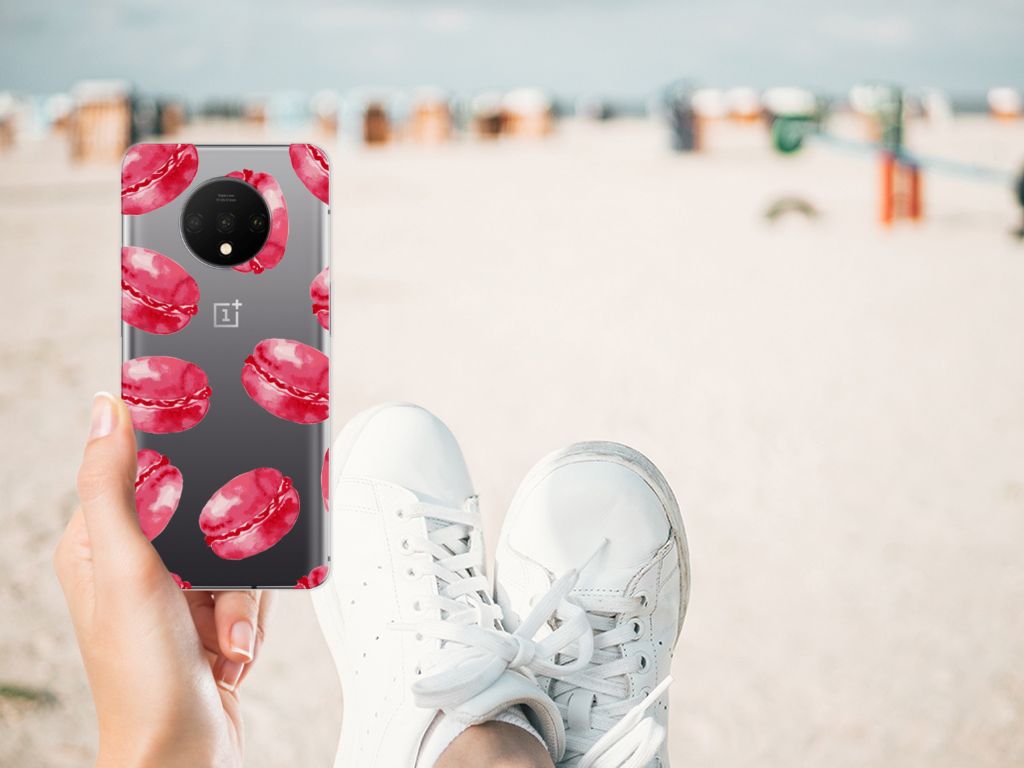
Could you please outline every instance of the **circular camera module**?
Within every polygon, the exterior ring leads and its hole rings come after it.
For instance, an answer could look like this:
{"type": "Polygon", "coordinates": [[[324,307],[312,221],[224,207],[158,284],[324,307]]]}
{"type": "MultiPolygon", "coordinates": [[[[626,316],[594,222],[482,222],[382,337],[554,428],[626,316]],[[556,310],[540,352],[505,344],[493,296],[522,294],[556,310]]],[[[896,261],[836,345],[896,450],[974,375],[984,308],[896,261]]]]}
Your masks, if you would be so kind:
{"type": "Polygon", "coordinates": [[[237,178],[220,177],[208,181],[196,188],[184,205],[181,217],[181,231],[185,243],[196,257],[210,265],[228,267],[244,263],[258,254],[266,242],[269,232],[270,213],[264,198],[253,186],[237,178]]]}
{"type": "Polygon", "coordinates": [[[185,218],[185,227],[188,232],[193,233],[197,233],[203,229],[204,219],[202,215],[198,213],[192,213],[185,218]]]}

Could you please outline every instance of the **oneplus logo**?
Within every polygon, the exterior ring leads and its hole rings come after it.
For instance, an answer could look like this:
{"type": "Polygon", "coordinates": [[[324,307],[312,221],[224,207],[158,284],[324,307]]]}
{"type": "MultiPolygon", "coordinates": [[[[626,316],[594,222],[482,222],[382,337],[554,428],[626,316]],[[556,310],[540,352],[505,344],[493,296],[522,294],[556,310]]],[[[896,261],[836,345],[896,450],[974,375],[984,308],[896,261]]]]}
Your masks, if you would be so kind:
{"type": "Polygon", "coordinates": [[[243,303],[237,300],[230,302],[213,302],[214,323],[214,327],[227,328],[235,328],[239,327],[239,310],[243,303]]]}

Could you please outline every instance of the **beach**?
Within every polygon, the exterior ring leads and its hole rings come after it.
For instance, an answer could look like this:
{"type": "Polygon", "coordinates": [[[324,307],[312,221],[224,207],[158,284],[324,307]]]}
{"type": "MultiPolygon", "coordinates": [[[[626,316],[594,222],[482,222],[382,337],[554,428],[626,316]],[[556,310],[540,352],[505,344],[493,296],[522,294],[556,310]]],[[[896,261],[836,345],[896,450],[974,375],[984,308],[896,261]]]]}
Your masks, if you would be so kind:
{"type": "MultiPolygon", "coordinates": [[[[610,121],[563,120],[546,140],[459,141],[433,147],[402,143],[375,149],[327,141],[333,171],[333,430],[363,408],[387,400],[416,401],[440,415],[459,438],[479,493],[492,553],[505,507],[530,466],[553,449],[584,439],[618,440],[643,451],[664,471],[682,505],[692,557],[692,601],[672,668],[670,751],[675,766],[1003,768],[1024,763],[1024,246],[1010,234],[1024,222],[1007,186],[926,172],[924,222],[883,229],[876,221],[877,164],[873,156],[813,141],[794,157],[774,155],[761,125],[715,125],[701,154],[672,154],[665,127],[653,118],[610,121]],[[764,212],[781,197],[800,197],[819,213],[768,220],[764,212]]],[[[116,165],[70,165],[63,140],[50,138],[0,153],[0,296],[4,325],[0,340],[0,505],[5,555],[0,560],[0,765],[58,768],[89,765],[96,746],[94,712],[70,622],[49,559],[76,502],[74,486],[92,392],[119,389],[119,170],[116,165]]],[[[249,767],[331,765],[344,713],[341,689],[306,593],[278,593],[266,644],[242,691],[249,767]]],[[[911,122],[906,141],[917,152],[1019,171],[1024,158],[1024,123],[969,116],[940,124],[911,122]]],[[[173,141],[266,142],[281,135],[219,122],[187,126],[173,141]]],[[[850,120],[837,127],[856,139],[860,127],[850,120]]]]}

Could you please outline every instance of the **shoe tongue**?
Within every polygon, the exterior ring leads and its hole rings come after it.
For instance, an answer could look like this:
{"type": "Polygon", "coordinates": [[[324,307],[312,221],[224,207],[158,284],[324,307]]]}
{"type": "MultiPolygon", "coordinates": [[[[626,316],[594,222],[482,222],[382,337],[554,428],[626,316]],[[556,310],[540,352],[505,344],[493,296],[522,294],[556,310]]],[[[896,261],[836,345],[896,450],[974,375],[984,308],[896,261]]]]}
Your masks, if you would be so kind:
{"type": "Polygon", "coordinates": [[[450,714],[472,724],[479,724],[493,719],[499,713],[517,705],[522,706],[528,720],[541,736],[553,760],[557,762],[562,757],[565,747],[564,725],[557,707],[548,695],[541,690],[538,684],[517,671],[507,669],[492,685],[456,708],[449,710],[450,714]]]}
{"type": "Polygon", "coordinates": [[[443,520],[439,518],[431,517],[426,517],[424,520],[426,531],[429,533],[451,526],[451,522],[443,520]]]}
{"type": "MultiPolygon", "coordinates": [[[[435,517],[425,516],[423,520],[426,533],[429,535],[437,531],[453,525],[451,521],[435,517]]],[[[444,506],[448,503],[428,496],[424,496],[419,499],[428,504],[439,504],[444,506]]],[[[464,543],[462,549],[458,552],[452,554],[461,554],[468,550],[468,532],[467,537],[461,540],[464,543]]],[[[465,503],[475,504],[475,497],[470,497],[465,503]]]]}
{"type": "MultiPolygon", "coordinates": [[[[449,521],[443,520],[438,518],[426,517],[423,520],[425,530],[428,536],[437,531],[447,528],[453,524],[449,521]]],[[[442,545],[454,555],[463,554],[469,550],[469,540],[467,536],[458,540],[457,543],[462,546],[456,551],[452,551],[452,543],[442,545]]],[[[459,596],[456,600],[468,609],[475,609],[477,602],[474,598],[467,594],[459,596]]],[[[443,589],[443,585],[439,583],[439,587],[443,589]]]]}
{"type": "MultiPolygon", "coordinates": [[[[618,597],[624,596],[625,590],[622,585],[628,583],[635,573],[634,567],[630,566],[617,573],[596,573],[594,579],[585,579],[587,573],[595,573],[589,566],[581,575],[580,581],[569,595],[585,595],[591,598],[596,592],[618,597]],[[601,588],[606,584],[615,584],[610,588],[601,588]]],[[[588,723],[590,706],[609,705],[621,702],[622,698],[605,693],[573,688],[571,692],[559,694],[558,699],[563,704],[569,704],[571,710],[575,710],[575,718],[578,722],[585,705],[588,723]]],[[[614,620],[615,613],[590,609],[589,614],[614,620]]],[[[595,653],[601,656],[608,654],[619,657],[619,646],[614,646],[595,653]]],[[[609,682],[628,682],[625,675],[608,678],[609,682]]],[[[609,659],[601,658],[594,660],[607,663],[609,659]]],[[[596,632],[608,631],[602,628],[596,632]]]]}

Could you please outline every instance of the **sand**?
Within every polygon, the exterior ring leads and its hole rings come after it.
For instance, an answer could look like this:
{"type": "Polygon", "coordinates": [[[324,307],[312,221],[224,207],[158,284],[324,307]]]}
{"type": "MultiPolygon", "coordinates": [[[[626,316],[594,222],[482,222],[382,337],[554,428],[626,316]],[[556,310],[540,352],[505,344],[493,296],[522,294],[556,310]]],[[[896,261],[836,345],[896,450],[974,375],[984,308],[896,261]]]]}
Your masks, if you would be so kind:
{"type": "MultiPolygon", "coordinates": [[[[550,141],[368,149],[332,146],[335,172],[335,426],[364,406],[390,399],[417,400],[445,418],[464,445],[494,542],[504,507],[533,461],[569,441],[598,438],[620,440],[643,450],[664,470],[682,503],[692,549],[693,599],[673,670],[671,752],[676,766],[998,767],[1024,764],[1024,247],[1008,233],[1022,222],[1006,188],[927,175],[927,222],[886,232],[875,226],[875,166],[869,158],[818,145],[791,159],[774,156],[758,128],[719,126],[702,156],[674,156],[656,122],[565,123],[550,141]],[[816,222],[793,217],[769,225],[762,214],[775,197],[803,195],[822,212],[816,222]]],[[[116,166],[70,167],[60,142],[45,141],[0,156],[0,420],[0,509],[4,555],[0,559],[0,682],[42,692],[34,702],[0,688],[0,765],[87,766],[95,748],[94,713],[66,611],[49,563],[54,543],[75,502],[73,482],[92,391],[118,388],[118,182],[116,166]]],[[[280,594],[263,657],[244,687],[250,767],[330,765],[342,719],[341,691],[306,594],[280,594]]],[[[910,142],[918,150],[1016,169],[1024,156],[1024,126],[967,117],[945,126],[911,125],[910,142]]],[[[261,141],[264,135],[212,125],[191,127],[183,140],[261,141]]]]}

